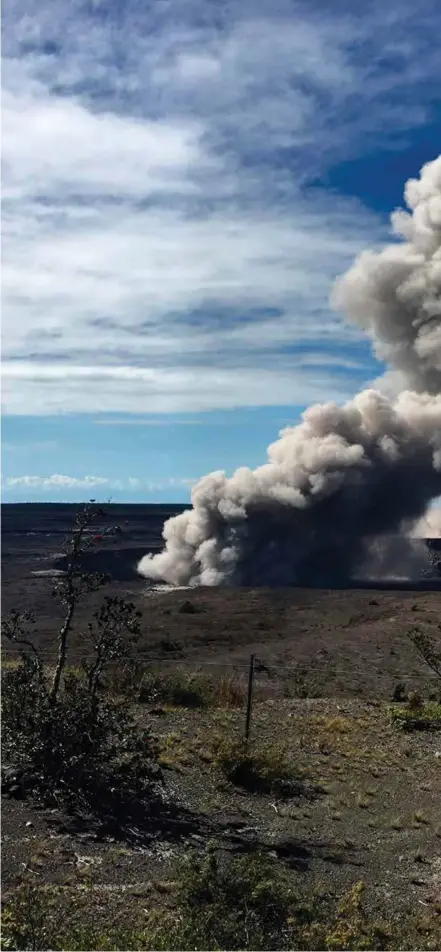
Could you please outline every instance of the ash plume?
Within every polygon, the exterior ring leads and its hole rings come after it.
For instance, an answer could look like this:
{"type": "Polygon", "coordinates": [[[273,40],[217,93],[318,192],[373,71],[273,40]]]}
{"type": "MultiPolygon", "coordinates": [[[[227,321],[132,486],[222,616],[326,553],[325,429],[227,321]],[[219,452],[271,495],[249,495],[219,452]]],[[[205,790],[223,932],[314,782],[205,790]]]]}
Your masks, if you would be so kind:
{"type": "Polygon", "coordinates": [[[441,157],[424,166],[418,180],[412,179],[407,182],[404,193],[408,211],[398,210],[391,217],[392,230],[405,241],[387,247],[379,253],[364,251],[349,271],[337,281],[332,296],[332,303],[347,314],[350,320],[366,331],[372,339],[375,353],[389,364],[396,387],[439,394],[441,389],[441,163],[441,157]]]}
{"type": "MultiPolygon", "coordinates": [[[[423,517],[432,499],[441,494],[441,157],[423,167],[419,179],[407,182],[405,196],[408,212],[395,211],[391,222],[399,241],[379,252],[364,252],[336,284],[332,301],[371,336],[376,354],[389,363],[396,394],[392,399],[379,390],[365,390],[341,407],[333,403],[309,407],[298,426],[285,428],[268,450],[268,462],[255,470],[240,468],[228,479],[223,471],[209,474],[192,489],[192,508],[166,522],[163,532],[165,546],[161,554],[144,556],[137,569],[142,576],[179,585],[343,585],[364,572],[378,551],[391,551],[381,542],[394,535],[408,538],[410,526],[423,517]]],[[[394,553],[416,551],[406,544],[395,546],[394,553]]]]}
{"type": "Polygon", "coordinates": [[[428,511],[416,524],[412,529],[411,536],[416,539],[441,539],[441,508],[433,508],[428,511]]]}

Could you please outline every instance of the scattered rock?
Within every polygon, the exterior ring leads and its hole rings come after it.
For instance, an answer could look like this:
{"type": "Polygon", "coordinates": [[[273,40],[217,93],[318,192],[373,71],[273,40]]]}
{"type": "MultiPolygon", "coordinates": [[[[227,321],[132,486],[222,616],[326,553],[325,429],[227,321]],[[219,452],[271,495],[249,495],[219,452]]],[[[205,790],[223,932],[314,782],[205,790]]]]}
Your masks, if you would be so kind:
{"type": "Polygon", "coordinates": [[[76,860],[76,864],[80,866],[81,865],[89,866],[96,865],[101,865],[103,861],[102,857],[98,856],[85,855],[81,855],[77,853],[74,853],[76,860]]]}
{"type": "Polygon", "coordinates": [[[179,613],[189,614],[193,614],[198,613],[199,609],[194,604],[187,600],[183,603],[181,605],[178,609],[179,613]]]}
{"type": "Polygon", "coordinates": [[[16,783],[10,786],[8,791],[10,796],[15,799],[23,799],[24,793],[22,786],[16,783]]]}
{"type": "Polygon", "coordinates": [[[33,827],[33,822],[29,820],[27,822],[26,820],[25,826],[28,828],[33,827]]]}
{"type": "Polygon", "coordinates": [[[158,647],[165,652],[177,652],[182,650],[180,644],[176,641],[174,641],[169,638],[164,638],[158,643],[158,647]]]}

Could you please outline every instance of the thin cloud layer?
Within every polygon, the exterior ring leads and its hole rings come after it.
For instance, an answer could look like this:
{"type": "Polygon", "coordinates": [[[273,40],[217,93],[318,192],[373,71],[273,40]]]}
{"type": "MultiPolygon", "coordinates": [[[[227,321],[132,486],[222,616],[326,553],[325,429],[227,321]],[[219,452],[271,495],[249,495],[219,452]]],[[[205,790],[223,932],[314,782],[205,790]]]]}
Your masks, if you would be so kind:
{"type": "Polygon", "coordinates": [[[84,488],[91,489],[98,487],[106,486],[110,482],[108,478],[104,477],[94,476],[74,477],[61,474],[55,474],[48,476],[26,475],[8,477],[5,481],[6,487],[24,487],[32,489],[45,489],[49,488],[57,490],[67,489],[84,488]]]}
{"type": "Polygon", "coordinates": [[[429,8],[417,14],[421,29],[413,31],[413,9],[403,7],[399,17],[374,5],[363,17],[331,16],[306,4],[217,4],[193,2],[171,5],[39,4],[27,0],[4,15],[4,91],[3,110],[4,208],[3,310],[4,410],[14,414],[49,414],[57,412],[171,412],[280,403],[304,403],[327,397],[344,400],[360,385],[360,368],[351,361],[351,349],[363,336],[327,308],[330,284],[367,242],[374,246],[385,237],[385,226],[357,201],[328,196],[310,184],[334,162],[360,153],[378,128],[387,128],[383,146],[404,130],[430,120],[432,81],[438,75],[429,8]]]}
{"type": "Polygon", "coordinates": [[[55,491],[83,489],[89,490],[105,488],[119,490],[128,489],[132,491],[155,490],[165,490],[171,488],[187,488],[193,486],[197,481],[196,477],[169,478],[154,481],[147,478],[134,477],[130,476],[124,479],[116,479],[109,477],[89,475],[78,477],[61,474],[54,474],[50,475],[26,475],[12,476],[2,480],[3,489],[21,489],[43,492],[47,490],[55,491]]]}

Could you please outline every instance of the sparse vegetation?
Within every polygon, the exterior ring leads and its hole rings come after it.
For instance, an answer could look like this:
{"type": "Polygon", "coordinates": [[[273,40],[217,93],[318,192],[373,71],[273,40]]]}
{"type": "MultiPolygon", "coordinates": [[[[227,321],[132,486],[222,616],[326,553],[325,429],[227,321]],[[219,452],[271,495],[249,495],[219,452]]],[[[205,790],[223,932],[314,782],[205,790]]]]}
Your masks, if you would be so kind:
{"type": "Polygon", "coordinates": [[[177,871],[177,879],[172,903],[168,908],[150,914],[147,919],[148,948],[161,950],[220,949],[251,949],[256,950],[289,948],[294,929],[290,917],[295,908],[295,897],[292,878],[283,866],[258,853],[241,856],[229,860],[209,844],[205,856],[192,855],[182,861],[177,871]]]}
{"type": "MultiPolygon", "coordinates": [[[[418,628],[415,628],[410,631],[409,636],[420,655],[439,681],[439,688],[441,691],[441,635],[430,634],[426,631],[422,631],[418,628]]],[[[441,625],[437,625],[437,632],[441,632],[441,625]]]]}
{"type": "Polygon", "coordinates": [[[328,657],[326,652],[321,651],[318,655],[307,662],[299,662],[288,670],[288,676],[285,686],[285,694],[290,697],[303,698],[316,698],[323,695],[323,689],[328,678],[333,675],[333,666],[328,657]]]}
{"type": "Polygon", "coordinates": [[[147,730],[140,734],[131,716],[129,704],[117,704],[100,694],[100,679],[109,663],[127,656],[139,634],[138,614],[132,604],[117,598],[106,598],[87,627],[94,654],[92,662],[86,661],[80,671],[69,670],[69,635],[78,603],[86,594],[99,590],[103,583],[103,576],[83,574],[79,562],[81,555],[91,545],[87,530],[98,514],[94,508],[86,506],[77,518],[72,537],[64,547],[69,556],[65,579],[57,579],[53,593],[63,607],[65,615],[59,635],[57,662],[52,675],[45,667],[32,638],[31,627],[35,621],[32,613],[13,611],[2,623],[2,635],[19,648],[20,662],[2,671],[2,788],[19,797],[30,791],[47,803],[63,802],[73,808],[96,804],[117,784],[119,794],[129,791],[137,795],[146,793],[157,751],[147,730]]]}
{"type": "Polygon", "coordinates": [[[138,699],[140,703],[161,703],[177,707],[198,708],[219,707],[224,708],[244,706],[246,696],[246,686],[240,679],[232,677],[212,677],[204,673],[178,669],[167,673],[160,671],[152,671],[143,676],[138,689],[138,699]]]}
{"type": "Polygon", "coordinates": [[[282,744],[259,744],[253,740],[249,742],[236,736],[221,735],[214,738],[212,742],[212,752],[213,762],[222,772],[228,781],[249,790],[263,792],[292,793],[299,784],[299,778],[295,777],[292,765],[289,760],[286,747],[282,744]]]}
{"type": "Polygon", "coordinates": [[[393,722],[405,730],[441,730],[441,703],[421,701],[421,706],[416,707],[410,706],[390,709],[393,722]]]}
{"type": "Polygon", "coordinates": [[[140,795],[146,793],[157,751],[151,736],[146,730],[142,735],[137,730],[126,705],[118,706],[91,692],[86,681],[73,675],[65,676],[55,699],[51,698],[50,688],[45,680],[36,675],[35,667],[29,658],[24,658],[18,668],[4,671],[2,678],[2,787],[17,797],[29,792],[42,799],[45,804],[63,803],[73,808],[98,805],[104,794],[117,784],[120,795],[124,791],[140,795]]]}
{"type": "MultiPolygon", "coordinates": [[[[6,802],[5,871],[2,948],[7,949],[383,949],[439,948],[440,907],[436,900],[437,803],[435,774],[441,761],[432,736],[395,730],[435,729],[441,719],[438,695],[432,700],[419,660],[403,661],[396,634],[392,672],[386,648],[369,667],[367,631],[359,638],[349,679],[324,651],[282,671],[280,602],[274,611],[271,595],[248,595],[255,613],[251,625],[249,604],[241,593],[233,593],[228,635],[219,623],[221,650],[204,634],[218,606],[213,593],[192,593],[192,608],[179,611],[183,593],[138,601],[150,611],[140,652],[137,645],[142,625],[134,604],[118,598],[104,599],[98,575],[88,588],[80,579],[82,546],[78,546],[78,573],[72,572],[72,586],[53,589],[64,616],[54,658],[47,650],[50,627],[24,609],[5,618],[4,636],[21,654],[3,665],[3,790],[12,798],[32,794],[27,803],[6,802]],[[251,740],[243,741],[247,677],[223,677],[203,666],[204,657],[232,661],[240,654],[225,655],[234,640],[255,650],[256,629],[268,645],[268,663],[257,661],[251,740]],[[82,607],[67,624],[74,584],[82,607]],[[200,669],[190,669],[198,643],[205,645],[200,669]],[[346,889],[359,864],[367,881],[346,889]],[[421,919],[404,912],[421,896],[421,919]],[[165,797],[153,796],[153,781],[162,776],[165,797]],[[35,810],[34,798],[54,808],[50,811],[35,810]],[[387,906],[394,922],[379,921],[387,906]],[[129,817],[125,825],[115,826],[115,818],[129,817]],[[386,881],[391,896],[383,902],[386,881]],[[188,631],[195,640],[188,652],[188,631]],[[17,887],[22,868],[26,879],[17,887]]],[[[301,592],[286,613],[291,632],[315,631],[326,645],[321,613],[312,599],[303,607],[301,592]]],[[[333,601],[332,619],[347,626],[358,615],[333,601]]],[[[375,619],[383,616],[384,593],[376,600],[358,594],[361,624],[366,603],[376,604],[375,619]]],[[[386,631],[401,630],[396,604],[384,612],[386,631]]],[[[428,626],[422,596],[417,622],[428,626]]],[[[82,538],[87,550],[94,533],[85,531],[82,538]]]]}
{"type": "Polygon", "coordinates": [[[292,874],[283,864],[258,851],[232,858],[209,843],[203,856],[192,851],[177,864],[172,882],[156,884],[157,903],[155,907],[137,904],[118,920],[111,922],[100,912],[95,917],[90,915],[92,896],[87,887],[81,892],[60,887],[42,888],[25,881],[5,897],[2,912],[2,948],[6,950],[116,950],[206,950],[314,950],[389,950],[421,948],[436,948],[436,911],[424,920],[415,915],[401,917],[400,924],[376,919],[366,911],[363,901],[365,886],[363,881],[356,882],[337,901],[329,892],[318,889],[307,898],[299,892],[292,874]]]}

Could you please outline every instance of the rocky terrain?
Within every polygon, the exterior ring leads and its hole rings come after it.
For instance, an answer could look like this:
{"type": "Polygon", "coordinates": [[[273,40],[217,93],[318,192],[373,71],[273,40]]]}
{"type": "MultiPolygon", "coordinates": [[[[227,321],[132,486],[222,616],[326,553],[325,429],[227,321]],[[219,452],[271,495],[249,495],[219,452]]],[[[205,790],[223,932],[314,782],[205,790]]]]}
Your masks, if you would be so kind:
{"type": "MultiPolygon", "coordinates": [[[[432,636],[439,632],[441,592],[428,583],[406,589],[375,587],[337,591],[306,589],[224,590],[220,589],[172,590],[147,585],[132,569],[139,555],[160,545],[160,527],[169,513],[164,507],[146,518],[146,510],[113,511],[105,526],[121,528],[103,535],[97,548],[112,578],[105,592],[130,597],[141,611],[140,669],[165,677],[196,672],[198,676],[234,686],[234,704],[192,709],[180,704],[138,704],[139,722],[152,725],[158,740],[169,805],[142,827],[119,830],[81,824],[61,813],[36,810],[28,800],[5,798],[3,808],[3,882],[6,890],[16,885],[25,870],[35,882],[66,886],[67,908],[84,877],[93,884],[92,916],[112,917],[150,903],[160,903],[177,858],[191,848],[201,851],[213,837],[227,852],[244,851],[256,844],[289,867],[301,889],[326,888],[337,896],[360,879],[366,884],[367,906],[376,914],[398,915],[411,908],[421,915],[441,909],[440,734],[399,732],[391,719],[392,696],[398,684],[433,698],[440,687],[407,636],[416,628],[432,636]],[[254,743],[262,749],[282,740],[294,772],[303,782],[290,797],[241,790],[224,780],[212,754],[213,739],[220,732],[243,735],[249,655],[257,656],[251,735],[254,743]]],[[[18,515],[5,506],[3,516],[3,609],[29,607],[36,615],[35,638],[50,665],[60,618],[50,592],[54,571],[63,571],[61,544],[74,511],[55,512],[55,507],[25,508],[18,515]]],[[[98,601],[94,595],[80,610],[75,625],[70,664],[78,664],[89,650],[85,623],[98,601]]],[[[3,662],[13,663],[14,651],[3,645],[3,662]]]]}

